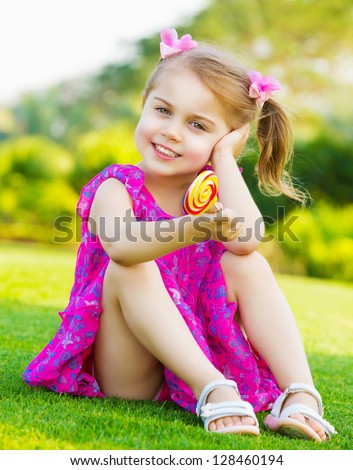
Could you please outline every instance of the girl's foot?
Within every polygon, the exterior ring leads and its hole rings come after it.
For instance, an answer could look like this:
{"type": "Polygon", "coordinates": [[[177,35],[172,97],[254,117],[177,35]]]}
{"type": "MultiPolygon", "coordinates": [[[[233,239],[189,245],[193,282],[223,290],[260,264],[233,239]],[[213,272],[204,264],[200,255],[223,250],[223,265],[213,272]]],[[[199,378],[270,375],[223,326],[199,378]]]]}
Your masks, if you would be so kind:
{"type": "MultiPolygon", "coordinates": [[[[255,426],[255,421],[252,417],[248,416],[225,416],[211,421],[208,427],[209,431],[213,432],[222,430],[235,426],[255,426]]],[[[241,399],[239,394],[235,390],[228,387],[219,387],[214,390],[208,395],[207,399],[207,403],[219,403],[229,401],[240,401],[241,399]]]]}
{"type": "MultiPolygon", "coordinates": [[[[316,399],[308,393],[304,392],[299,392],[289,395],[285,400],[282,408],[283,410],[288,406],[297,404],[301,404],[307,406],[312,409],[317,413],[319,413],[318,405],[316,399]]],[[[309,426],[320,438],[323,441],[327,440],[326,434],[324,428],[316,421],[298,412],[290,415],[289,417],[309,426]]]]}
{"type": "Polygon", "coordinates": [[[204,388],[198,401],[196,411],[197,415],[202,417],[206,431],[221,433],[229,433],[259,435],[259,426],[253,409],[250,403],[241,400],[236,383],[233,380],[219,379],[211,382],[204,388]]]}
{"type": "Polygon", "coordinates": [[[315,441],[320,443],[329,439],[331,435],[336,434],[334,427],[323,418],[323,410],[321,397],[317,390],[312,386],[304,383],[293,383],[278,397],[274,404],[270,415],[266,417],[264,424],[273,431],[287,436],[315,441]]]}

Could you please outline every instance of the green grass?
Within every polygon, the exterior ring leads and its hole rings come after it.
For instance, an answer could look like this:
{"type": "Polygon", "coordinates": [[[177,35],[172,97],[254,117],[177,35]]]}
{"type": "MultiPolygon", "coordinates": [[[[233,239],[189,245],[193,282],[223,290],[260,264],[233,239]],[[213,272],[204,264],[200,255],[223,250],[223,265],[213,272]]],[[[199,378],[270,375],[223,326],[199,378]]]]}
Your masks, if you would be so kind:
{"type": "Polygon", "coordinates": [[[279,281],[294,310],[303,338],[316,385],[322,395],[325,405],[325,416],[337,429],[339,434],[329,441],[319,446],[314,443],[282,437],[265,430],[262,425],[266,413],[258,413],[261,429],[260,437],[206,434],[197,418],[171,403],[130,402],[118,399],[91,399],[66,395],[61,396],[45,389],[28,387],[22,380],[21,375],[26,366],[55,333],[60,319],[57,312],[66,306],[73,277],[75,253],[61,248],[21,244],[0,243],[0,449],[218,449],[259,450],[272,449],[353,449],[352,407],[353,385],[352,349],[353,339],[353,286],[349,284],[287,276],[278,276],[279,281]]]}

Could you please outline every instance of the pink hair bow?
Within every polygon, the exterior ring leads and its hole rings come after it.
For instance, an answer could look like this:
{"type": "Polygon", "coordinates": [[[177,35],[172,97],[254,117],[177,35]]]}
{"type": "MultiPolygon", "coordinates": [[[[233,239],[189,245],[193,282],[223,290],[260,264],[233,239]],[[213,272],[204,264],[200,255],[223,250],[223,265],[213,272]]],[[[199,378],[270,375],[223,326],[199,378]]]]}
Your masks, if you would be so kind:
{"type": "Polygon", "coordinates": [[[276,79],[269,75],[263,77],[260,72],[253,70],[248,72],[248,75],[251,81],[251,85],[249,91],[249,96],[252,98],[256,98],[258,104],[260,108],[262,107],[264,102],[266,101],[272,96],[273,92],[282,89],[279,83],[276,79]]]}
{"type": "Polygon", "coordinates": [[[192,39],[191,35],[187,34],[178,39],[178,35],[175,29],[166,29],[161,32],[160,35],[161,40],[160,44],[160,48],[161,58],[164,59],[173,55],[181,53],[181,52],[193,49],[197,47],[198,43],[192,39]]]}

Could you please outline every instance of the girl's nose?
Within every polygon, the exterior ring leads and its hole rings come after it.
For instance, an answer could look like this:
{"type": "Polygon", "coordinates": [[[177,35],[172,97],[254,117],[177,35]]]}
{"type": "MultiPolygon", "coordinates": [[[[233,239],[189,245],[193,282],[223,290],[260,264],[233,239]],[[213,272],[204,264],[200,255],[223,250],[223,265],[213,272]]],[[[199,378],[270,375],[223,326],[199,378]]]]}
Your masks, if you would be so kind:
{"type": "Polygon", "coordinates": [[[182,141],[181,140],[181,132],[179,126],[175,123],[168,123],[170,124],[166,126],[162,129],[161,134],[165,137],[169,139],[178,142],[182,141]]]}

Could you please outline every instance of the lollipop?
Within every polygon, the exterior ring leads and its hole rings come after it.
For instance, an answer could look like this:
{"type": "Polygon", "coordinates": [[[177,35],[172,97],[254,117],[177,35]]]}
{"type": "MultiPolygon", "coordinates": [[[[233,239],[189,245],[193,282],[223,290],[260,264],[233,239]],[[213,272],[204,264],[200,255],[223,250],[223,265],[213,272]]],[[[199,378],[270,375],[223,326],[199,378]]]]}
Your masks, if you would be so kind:
{"type": "Polygon", "coordinates": [[[184,198],[183,203],[184,208],[187,213],[193,215],[198,215],[205,212],[217,202],[218,180],[216,174],[210,170],[205,170],[197,176],[188,189],[184,198]]]}

